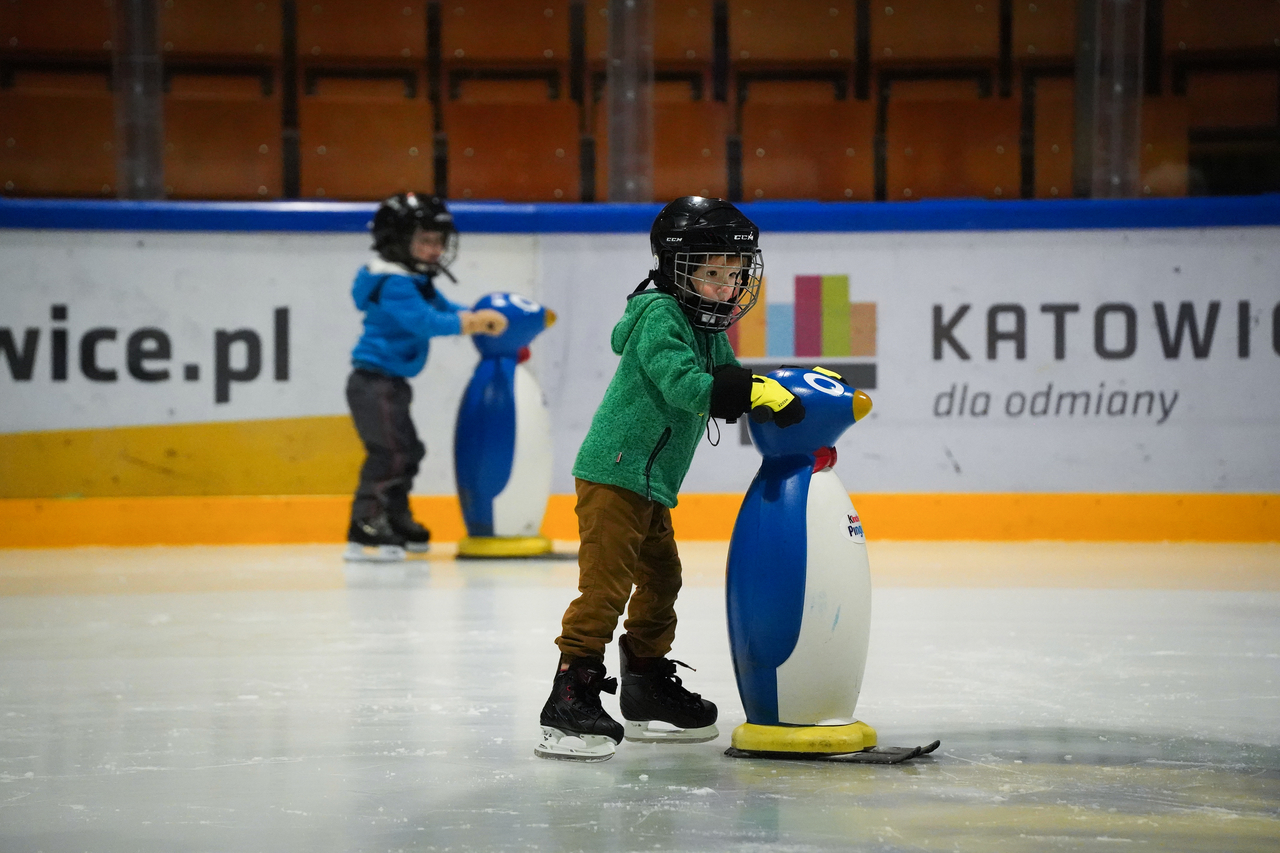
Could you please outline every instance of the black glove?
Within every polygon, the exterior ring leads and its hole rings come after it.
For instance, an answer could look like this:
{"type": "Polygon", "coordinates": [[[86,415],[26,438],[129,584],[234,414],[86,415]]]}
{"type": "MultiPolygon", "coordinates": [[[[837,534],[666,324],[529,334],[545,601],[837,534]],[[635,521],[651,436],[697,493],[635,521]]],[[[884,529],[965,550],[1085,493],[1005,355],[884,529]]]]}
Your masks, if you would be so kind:
{"type": "Polygon", "coordinates": [[[722,365],[713,371],[713,382],[710,404],[710,413],[712,417],[724,420],[728,423],[733,423],[751,408],[752,374],[749,369],[731,365],[722,365]]]}

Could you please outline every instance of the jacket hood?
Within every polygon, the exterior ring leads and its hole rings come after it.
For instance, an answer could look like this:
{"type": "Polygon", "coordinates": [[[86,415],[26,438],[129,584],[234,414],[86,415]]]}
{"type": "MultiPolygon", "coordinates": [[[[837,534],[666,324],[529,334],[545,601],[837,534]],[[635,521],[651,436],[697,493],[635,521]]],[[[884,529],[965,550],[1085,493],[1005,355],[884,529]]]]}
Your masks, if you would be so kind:
{"type": "Polygon", "coordinates": [[[370,261],[359,271],[353,284],[352,295],[357,308],[362,311],[368,310],[374,291],[386,275],[397,275],[420,280],[425,277],[410,271],[401,265],[386,261],[380,258],[375,258],[370,261]]]}
{"type": "Polygon", "coordinates": [[[621,355],[628,340],[644,312],[657,300],[665,299],[675,301],[674,297],[666,293],[651,290],[631,295],[628,299],[625,311],[622,317],[614,327],[611,337],[611,347],[616,355],[621,355]]]}

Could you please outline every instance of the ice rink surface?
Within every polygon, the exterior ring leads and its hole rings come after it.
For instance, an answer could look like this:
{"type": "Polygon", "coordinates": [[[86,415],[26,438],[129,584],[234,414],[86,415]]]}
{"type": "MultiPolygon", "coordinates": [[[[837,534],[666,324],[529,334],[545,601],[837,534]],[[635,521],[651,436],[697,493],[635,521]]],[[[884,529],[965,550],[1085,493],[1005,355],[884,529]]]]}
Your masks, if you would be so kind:
{"type": "Polygon", "coordinates": [[[698,667],[685,684],[720,704],[720,739],[682,746],[623,743],[609,762],[584,765],[536,759],[532,750],[557,657],[553,641],[577,580],[573,560],[456,562],[447,547],[399,566],[343,566],[339,546],[0,550],[0,851],[394,851],[398,850],[685,851],[1016,851],[1075,850],[1280,851],[1280,545],[1169,545],[872,543],[874,597],[870,656],[858,712],[888,746],[943,741],[935,755],[901,766],[862,766],[726,758],[730,731],[743,720],[728,650],[723,589],[724,543],[682,543],[686,572],[675,657],[698,667]]]}

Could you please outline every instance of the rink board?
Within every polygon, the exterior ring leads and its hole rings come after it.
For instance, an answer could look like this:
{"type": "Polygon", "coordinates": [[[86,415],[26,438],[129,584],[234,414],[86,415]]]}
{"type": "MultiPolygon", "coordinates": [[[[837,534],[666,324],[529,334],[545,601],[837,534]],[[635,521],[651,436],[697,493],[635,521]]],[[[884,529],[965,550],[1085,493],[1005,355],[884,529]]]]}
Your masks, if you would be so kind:
{"type": "MultiPolygon", "coordinates": [[[[933,202],[905,205],[759,203],[742,206],[762,226],[766,287],[749,364],[820,362],[854,376],[876,402],[872,415],[838,443],[840,475],[865,511],[872,536],[938,538],[1276,539],[1275,495],[1280,494],[1280,397],[1280,199],[1264,198],[1117,202],[933,202]],[[805,326],[809,281],[824,282],[822,326],[805,326]],[[844,281],[857,345],[839,339],[844,281]]],[[[253,496],[309,496],[297,506],[343,506],[362,458],[341,391],[361,321],[349,298],[350,278],[367,256],[370,204],[131,204],[3,200],[0,211],[0,505],[7,518],[63,518],[91,528],[128,499],[218,499],[168,502],[173,513],[226,515],[242,537],[214,541],[316,541],[310,509],[291,520],[283,497],[271,522],[256,522],[253,496]]],[[[647,231],[654,205],[496,205],[454,204],[463,234],[457,285],[443,284],[448,296],[465,304],[496,289],[524,293],[555,309],[560,321],[534,344],[530,368],[544,391],[554,428],[554,496],[544,530],[573,535],[571,463],[616,364],[607,336],[627,294],[649,266],[647,231]]],[[[452,436],[456,406],[478,356],[469,341],[434,340],[427,369],[415,382],[414,418],[430,451],[414,488],[437,509],[439,534],[448,538],[453,496],[452,436]]],[[[716,538],[759,463],[736,427],[722,427],[720,446],[700,449],[682,489],[687,535],[716,538]]]]}

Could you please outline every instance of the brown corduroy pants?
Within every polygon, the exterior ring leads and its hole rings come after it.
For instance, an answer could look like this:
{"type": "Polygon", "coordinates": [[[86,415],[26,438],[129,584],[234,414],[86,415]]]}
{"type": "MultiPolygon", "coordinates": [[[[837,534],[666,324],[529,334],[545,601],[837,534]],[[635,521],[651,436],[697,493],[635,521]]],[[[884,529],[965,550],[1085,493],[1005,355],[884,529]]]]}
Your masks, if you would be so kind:
{"type": "Polygon", "coordinates": [[[630,635],[632,652],[639,657],[665,656],[671,649],[677,622],[674,604],[681,586],[681,568],[668,507],[621,487],[576,479],[576,489],[580,539],[579,562],[580,570],[579,595],[569,606],[563,618],[561,635],[556,641],[563,659],[582,657],[601,659],[625,610],[627,614],[624,629],[630,635]]]}

